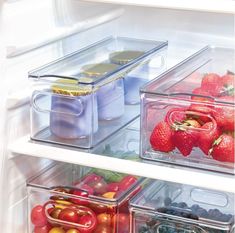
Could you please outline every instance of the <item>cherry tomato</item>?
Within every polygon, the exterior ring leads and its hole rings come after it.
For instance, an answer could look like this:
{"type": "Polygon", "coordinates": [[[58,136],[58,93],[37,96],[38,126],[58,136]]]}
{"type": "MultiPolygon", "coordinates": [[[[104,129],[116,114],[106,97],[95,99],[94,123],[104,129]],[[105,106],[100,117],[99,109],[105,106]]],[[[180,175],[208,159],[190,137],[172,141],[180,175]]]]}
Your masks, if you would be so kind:
{"type": "Polygon", "coordinates": [[[66,208],[64,209],[59,213],[58,218],[59,219],[64,221],[77,223],[79,219],[79,218],[78,214],[76,210],[71,208],[66,208]]]}
{"type": "Polygon", "coordinates": [[[97,215],[97,220],[98,224],[102,224],[111,226],[112,220],[112,218],[110,214],[104,213],[100,213],[102,214],[97,215]]]}
{"type": "Polygon", "coordinates": [[[91,203],[93,202],[89,203],[89,207],[97,214],[103,213],[105,212],[109,213],[113,213],[115,212],[115,208],[112,206],[105,205],[96,203],[91,203]]]}
{"type": "Polygon", "coordinates": [[[61,197],[60,195],[57,196],[51,196],[50,199],[55,200],[66,200],[67,198],[63,196],[64,195],[63,194],[67,194],[70,192],[66,189],[61,187],[62,188],[59,187],[54,189],[53,190],[53,191],[60,192],[62,195],[61,197]]]}
{"type": "Polygon", "coordinates": [[[110,226],[102,224],[100,225],[95,229],[94,233],[113,233],[113,230],[110,226]]]}
{"type": "Polygon", "coordinates": [[[58,208],[54,208],[50,213],[50,216],[55,219],[58,219],[59,217],[60,212],[61,214],[62,209],[58,208]]]}
{"type": "Polygon", "coordinates": [[[137,178],[131,175],[127,175],[129,176],[126,176],[120,181],[119,186],[120,190],[126,191],[127,189],[131,187],[131,184],[132,186],[135,182],[136,184],[137,178]]]}
{"type": "Polygon", "coordinates": [[[66,233],[82,233],[76,229],[68,229],[70,230],[66,231],[66,233]]]}
{"type": "Polygon", "coordinates": [[[120,213],[115,215],[114,215],[112,219],[112,223],[113,227],[117,229],[117,233],[129,233],[130,225],[130,221],[129,214],[120,213]]]}
{"type": "Polygon", "coordinates": [[[37,227],[35,227],[33,232],[36,233],[48,233],[52,227],[48,224],[42,227],[35,226],[37,227]]]}
{"type": "Polygon", "coordinates": [[[100,195],[101,195],[106,192],[107,192],[107,184],[102,178],[102,180],[90,182],[89,184],[93,189],[95,194],[100,195]]]}
{"type": "Polygon", "coordinates": [[[48,232],[51,233],[65,233],[65,231],[60,227],[54,227],[48,232]]]}
{"type": "MultiPolygon", "coordinates": [[[[89,186],[85,184],[82,184],[82,185],[78,187],[82,189],[84,189],[82,190],[71,190],[70,193],[77,196],[84,197],[88,197],[88,196],[93,194],[94,192],[94,190],[89,186]],[[85,190],[86,191],[82,191],[84,190],[85,190]]],[[[77,198],[70,198],[70,201],[76,204],[81,205],[86,205],[88,204],[88,200],[84,200],[77,198]]]]}
{"type": "Polygon", "coordinates": [[[96,228],[97,224],[97,219],[92,217],[93,216],[88,215],[84,215],[80,217],[78,223],[84,226],[87,226],[87,228],[79,228],[80,233],[90,233],[96,228]]]}
{"type": "Polygon", "coordinates": [[[46,210],[40,205],[38,205],[34,207],[31,212],[31,221],[35,226],[42,227],[46,225],[47,225],[47,219],[44,211],[46,210]]]}
{"type": "Polygon", "coordinates": [[[97,182],[101,180],[102,179],[104,179],[102,177],[93,173],[87,175],[81,179],[81,182],[85,184],[89,184],[91,182],[97,182]]]}
{"type": "Polygon", "coordinates": [[[109,183],[107,187],[107,191],[110,192],[117,192],[119,189],[119,183],[115,182],[111,183],[109,183]]]}

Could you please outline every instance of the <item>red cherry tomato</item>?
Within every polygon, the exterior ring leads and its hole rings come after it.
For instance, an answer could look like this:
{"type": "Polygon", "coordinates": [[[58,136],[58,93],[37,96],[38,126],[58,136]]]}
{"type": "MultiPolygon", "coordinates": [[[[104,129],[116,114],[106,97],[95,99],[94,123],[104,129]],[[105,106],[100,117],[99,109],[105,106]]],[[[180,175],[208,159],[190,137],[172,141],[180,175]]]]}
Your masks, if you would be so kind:
{"type": "Polygon", "coordinates": [[[129,214],[120,213],[115,215],[114,215],[112,219],[112,224],[115,230],[116,229],[117,229],[116,233],[129,233],[130,227],[130,221],[129,214]]]}
{"type": "Polygon", "coordinates": [[[33,232],[36,233],[48,233],[52,227],[48,224],[42,227],[35,226],[37,227],[35,227],[33,232]]]}
{"type": "Polygon", "coordinates": [[[79,219],[79,218],[78,214],[76,210],[71,208],[67,208],[63,209],[60,213],[59,212],[58,219],[69,222],[77,223],[79,219]]]}
{"type": "Polygon", "coordinates": [[[131,175],[127,175],[129,176],[126,176],[120,181],[119,186],[120,190],[126,191],[129,187],[130,188],[135,182],[136,184],[137,178],[131,175]]]}
{"type": "Polygon", "coordinates": [[[101,180],[102,179],[104,179],[102,177],[93,173],[92,173],[90,174],[89,174],[82,178],[80,182],[78,184],[81,182],[85,184],[89,184],[91,182],[97,182],[101,180]]]}
{"type": "Polygon", "coordinates": [[[79,228],[80,233],[89,233],[94,232],[92,231],[96,228],[97,224],[97,219],[92,217],[91,215],[84,215],[80,217],[78,223],[84,226],[87,226],[87,228],[79,228]]]}
{"type": "Polygon", "coordinates": [[[107,191],[110,192],[117,192],[119,189],[119,183],[115,182],[111,183],[109,183],[107,187],[107,191]]]}
{"type": "Polygon", "coordinates": [[[47,219],[44,211],[46,210],[40,205],[38,205],[34,207],[31,212],[31,220],[32,224],[38,227],[42,227],[46,225],[47,225],[47,219]]]}
{"type": "Polygon", "coordinates": [[[88,200],[84,200],[79,198],[80,197],[87,197],[90,195],[86,192],[81,190],[73,190],[72,189],[71,194],[78,196],[78,198],[70,198],[70,201],[76,204],[81,205],[86,205],[88,204],[88,200]]]}
{"type": "Polygon", "coordinates": [[[102,178],[102,180],[90,182],[89,184],[93,189],[95,194],[97,195],[101,195],[107,192],[107,184],[102,178]]]}
{"type": "Polygon", "coordinates": [[[100,213],[102,214],[97,215],[97,220],[98,224],[102,224],[106,225],[111,226],[112,220],[112,216],[110,214],[104,213],[100,213]]]}
{"type": "Polygon", "coordinates": [[[94,233],[113,233],[113,230],[110,226],[102,224],[101,225],[97,225],[99,226],[95,229],[94,233]]]}
{"type": "Polygon", "coordinates": [[[115,207],[101,204],[91,202],[90,204],[89,202],[89,207],[97,214],[104,213],[104,212],[112,214],[113,212],[113,215],[116,211],[115,207]]]}

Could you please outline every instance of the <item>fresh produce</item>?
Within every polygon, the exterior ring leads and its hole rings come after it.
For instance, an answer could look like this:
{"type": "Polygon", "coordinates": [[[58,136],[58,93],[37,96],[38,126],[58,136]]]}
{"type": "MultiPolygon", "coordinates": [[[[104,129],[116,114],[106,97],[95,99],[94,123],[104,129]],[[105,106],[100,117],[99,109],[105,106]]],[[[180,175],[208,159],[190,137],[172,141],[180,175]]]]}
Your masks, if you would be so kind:
{"type": "Polygon", "coordinates": [[[42,205],[38,205],[34,207],[31,212],[31,222],[37,227],[42,227],[46,225],[47,225],[47,219],[45,214],[44,209],[42,205]]]}
{"type": "Polygon", "coordinates": [[[191,103],[188,107],[180,107],[176,106],[168,107],[164,117],[164,121],[157,121],[150,135],[149,140],[152,149],[156,151],[169,153],[175,151],[176,148],[184,158],[191,155],[195,148],[200,148],[201,152],[208,158],[223,162],[227,162],[234,163],[234,142],[235,110],[234,105],[235,101],[234,96],[235,91],[234,88],[235,77],[234,73],[228,71],[227,73],[221,76],[215,73],[211,73],[205,74],[201,81],[201,85],[192,90],[191,103]]]}
{"type": "MultiPolygon", "coordinates": [[[[204,226],[199,228],[197,224],[186,223],[189,220],[185,220],[185,223],[181,222],[177,221],[174,216],[182,218],[191,219],[194,221],[200,220],[200,218],[207,219],[207,221],[217,221],[226,223],[232,220],[233,216],[229,214],[222,213],[219,209],[210,209],[206,210],[197,204],[188,205],[187,203],[183,202],[174,202],[168,197],[164,199],[165,206],[160,207],[156,209],[156,211],[167,216],[167,221],[165,217],[160,217],[160,216],[144,218],[144,216],[138,217],[137,216],[136,223],[138,226],[138,233],[178,233],[195,232],[199,233],[202,229],[206,232],[215,233],[225,232],[210,228],[204,226]],[[145,219],[145,222],[142,220],[145,219]]],[[[154,203],[156,204],[157,199],[154,203]]]]}
{"type": "Polygon", "coordinates": [[[210,150],[211,149],[213,144],[215,140],[216,139],[221,135],[221,131],[218,127],[216,123],[210,122],[206,122],[201,128],[201,130],[198,136],[198,144],[199,148],[203,151],[205,155],[208,155],[210,150]]]}
{"type": "Polygon", "coordinates": [[[172,138],[173,132],[171,128],[167,122],[161,121],[163,122],[158,123],[153,130],[153,131],[150,137],[150,143],[153,149],[157,151],[165,152],[169,152],[173,150],[175,147],[173,143],[172,138]]]}
{"type": "Polygon", "coordinates": [[[192,119],[193,120],[185,120],[184,122],[176,124],[175,122],[173,137],[172,135],[172,138],[173,144],[176,146],[183,156],[189,156],[194,146],[196,146],[197,141],[198,137],[198,131],[194,129],[197,129],[201,127],[201,126],[197,121],[192,119]]]}
{"type": "Polygon", "coordinates": [[[138,179],[134,176],[109,172],[106,174],[102,171],[98,171],[98,174],[94,173],[94,168],[90,172],[79,180],[74,182],[71,188],[58,187],[53,189],[53,195],[42,205],[36,205],[31,212],[31,221],[34,226],[34,233],[105,233],[129,233],[129,216],[128,203],[129,199],[139,191],[142,187],[138,186],[134,187],[137,183],[138,179]],[[133,188],[126,198],[122,195],[133,187],[133,188]],[[122,196],[120,203],[118,198],[122,196]],[[116,199],[116,202],[109,199],[116,199]],[[106,199],[105,203],[102,199],[106,199]]]}
{"type": "Polygon", "coordinates": [[[219,137],[219,138],[215,140],[212,146],[212,148],[210,152],[213,158],[216,160],[224,162],[234,162],[234,144],[235,142],[233,137],[229,135],[224,134],[219,137]]]}

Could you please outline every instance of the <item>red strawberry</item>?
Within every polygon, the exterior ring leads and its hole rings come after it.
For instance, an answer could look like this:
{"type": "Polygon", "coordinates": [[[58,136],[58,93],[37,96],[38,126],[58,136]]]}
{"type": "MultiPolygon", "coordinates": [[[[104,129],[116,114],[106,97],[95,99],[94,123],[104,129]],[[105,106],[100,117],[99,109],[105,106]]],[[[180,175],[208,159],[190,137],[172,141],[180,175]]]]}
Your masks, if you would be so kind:
{"type": "Polygon", "coordinates": [[[213,73],[209,73],[204,76],[201,82],[201,88],[209,93],[213,96],[219,96],[220,93],[223,85],[222,86],[221,77],[217,74],[213,73]]]}
{"type": "Polygon", "coordinates": [[[213,159],[223,162],[233,162],[234,164],[234,138],[229,135],[222,134],[214,143],[211,152],[213,159]]]}
{"type": "Polygon", "coordinates": [[[193,147],[197,145],[198,131],[194,129],[196,128],[200,128],[202,126],[195,120],[186,120],[186,121],[177,125],[177,123],[174,127],[175,131],[173,135],[172,140],[175,146],[176,146],[183,156],[188,156],[191,152],[193,148],[193,147]]]}
{"type": "MultiPolygon", "coordinates": [[[[219,127],[222,127],[223,130],[234,131],[234,126],[235,122],[234,121],[235,115],[235,111],[234,106],[230,105],[220,105],[215,108],[213,112],[213,116],[215,119],[219,127]]],[[[234,102],[234,98],[231,96],[226,96],[222,97],[219,97],[218,99],[219,101],[232,103],[234,102]]]]}
{"type": "Polygon", "coordinates": [[[188,109],[184,108],[179,108],[175,107],[177,108],[171,108],[167,113],[165,117],[165,121],[170,125],[172,125],[176,122],[181,122],[185,120],[186,120],[187,116],[186,117],[185,111],[188,109]]]}
{"type": "Polygon", "coordinates": [[[221,132],[217,126],[217,124],[212,122],[206,122],[201,128],[201,130],[198,136],[198,145],[201,150],[207,155],[209,154],[209,151],[212,146],[213,142],[220,136],[221,132]]]}
{"type": "Polygon", "coordinates": [[[172,133],[173,133],[171,128],[166,122],[162,121],[163,122],[158,123],[153,130],[151,135],[150,138],[150,143],[153,149],[157,151],[165,152],[169,152],[173,150],[175,147],[172,141],[172,133]]]}
{"type": "Polygon", "coordinates": [[[234,96],[234,85],[235,75],[233,74],[229,74],[229,73],[227,74],[223,76],[222,76],[221,80],[222,82],[223,88],[220,95],[226,96],[226,95],[230,96],[234,96]]]}

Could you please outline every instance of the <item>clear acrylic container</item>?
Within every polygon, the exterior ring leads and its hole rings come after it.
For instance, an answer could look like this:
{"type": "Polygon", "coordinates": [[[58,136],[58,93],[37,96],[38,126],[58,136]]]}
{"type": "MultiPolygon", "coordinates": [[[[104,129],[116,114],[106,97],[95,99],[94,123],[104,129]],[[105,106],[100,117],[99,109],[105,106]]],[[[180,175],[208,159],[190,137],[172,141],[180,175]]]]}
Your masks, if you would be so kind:
{"type": "Polygon", "coordinates": [[[134,233],[231,233],[235,231],[234,218],[234,194],[230,193],[223,193],[213,190],[209,190],[191,186],[180,184],[161,181],[152,181],[136,196],[130,201],[131,223],[131,232],[134,233]]]}
{"type": "Polygon", "coordinates": [[[33,92],[31,100],[31,139],[83,148],[92,148],[112,134],[129,123],[139,115],[139,87],[152,78],[165,67],[165,61],[167,42],[142,40],[118,37],[117,38],[111,37],[76,52],[29,73],[29,77],[33,82],[33,92]]]}
{"type": "Polygon", "coordinates": [[[206,47],[200,51],[161,75],[144,86],[141,90],[141,158],[154,161],[209,170],[226,173],[234,174],[234,118],[235,114],[234,99],[234,78],[235,50],[220,48],[206,47]]]}
{"type": "Polygon", "coordinates": [[[57,164],[47,169],[37,176],[28,181],[27,187],[28,195],[28,232],[38,233],[41,232],[47,233],[52,232],[67,233],[98,233],[102,232],[113,233],[129,233],[130,227],[129,211],[128,206],[129,199],[139,192],[142,187],[143,178],[123,174],[94,168],[80,167],[76,165],[66,164],[57,164]]]}

